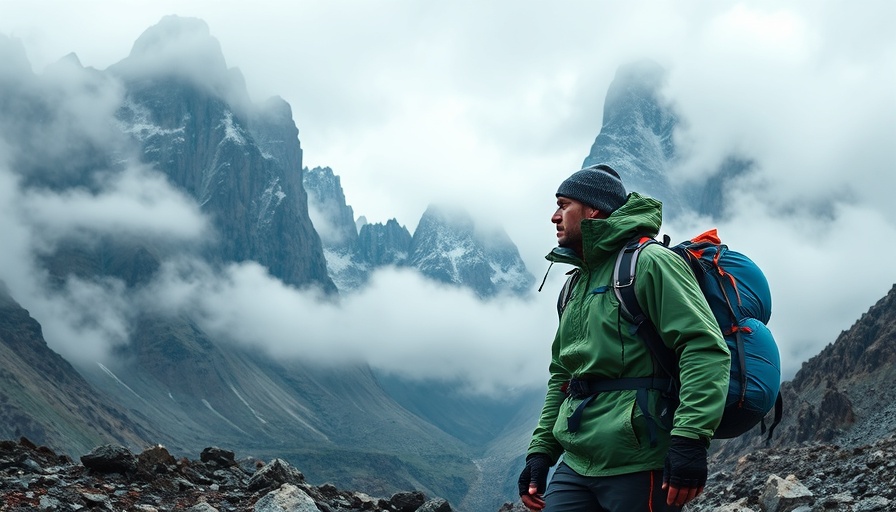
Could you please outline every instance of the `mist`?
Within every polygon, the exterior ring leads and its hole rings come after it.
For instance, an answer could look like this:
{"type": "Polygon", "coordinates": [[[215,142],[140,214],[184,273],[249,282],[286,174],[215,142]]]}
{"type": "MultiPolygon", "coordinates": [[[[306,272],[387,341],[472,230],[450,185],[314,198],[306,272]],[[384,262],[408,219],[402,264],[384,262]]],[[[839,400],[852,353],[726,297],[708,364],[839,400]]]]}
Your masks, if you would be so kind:
{"type": "MultiPolygon", "coordinates": [[[[526,300],[481,301],[461,290],[444,288],[406,272],[388,269],[375,274],[368,288],[332,303],[280,283],[254,263],[208,269],[185,247],[215,239],[198,207],[151,169],[140,167],[115,140],[109,119],[120,98],[116,84],[91,78],[72,65],[51,73],[48,66],[74,50],[87,68],[106,69],[124,58],[141,32],[172,12],[204,19],[228,61],[194,67],[211,49],[197,43],[181,57],[166,44],[161,47],[178,65],[165,68],[166,60],[135,59],[136,70],[171,69],[227,91],[240,69],[253,98],[278,94],[292,105],[307,167],[329,166],[340,176],[348,204],[372,223],[395,218],[412,232],[429,203],[460,204],[480,222],[503,226],[538,282],[547,266],[543,258],[556,241],[550,219],[557,185],[580,166],[602,125],[603,100],[618,66],[649,57],[669,70],[663,94],[682,120],[676,140],[685,157],[671,170],[673,179],[700,180],[732,154],[753,161],[753,173],[727,184],[728,213],[721,219],[681,218],[663,227],[677,242],[716,226],[723,240],[760,263],[770,281],[774,300],[771,328],[781,348],[785,379],[850,326],[896,283],[896,271],[885,258],[896,249],[896,134],[896,39],[888,22],[896,13],[896,5],[884,0],[863,5],[761,2],[735,5],[688,1],[617,5],[577,1],[558,10],[527,2],[433,5],[397,1],[376,9],[311,3],[292,8],[263,3],[256,12],[222,6],[211,12],[201,3],[186,2],[133,6],[103,5],[102,18],[113,20],[87,38],[74,29],[100,13],[62,3],[41,17],[24,7],[8,5],[0,29],[15,36],[59,104],[59,122],[39,135],[49,152],[63,151],[74,120],[87,126],[79,140],[114,149],[120,159],[93,171],[90,190],[29,189],[17,167],[28,147],[0,122],[0,227],[2,235],[0,278],[42,324],[51,347],[70,357],[101,358],[112,347],[129,341],[128,319],[137,308],[191,307],[204,328],[226,342],[256,346],[282,357],[299,357],[329,365],[355,360],[410,377],[463,378],[485,388],[544,382],[556,318],[554,303],[565,269],[554,268],[543,291],[526,300]],[[106,235],[173,239],[157,278],[140,289],[129,289],[114,280],[90,283],[72,279],[51,293],[36,258],[72,237],[84,244],[106,235]]],[[[21,55],[0,45],[0,81],[24,79],[21,55]]]]}

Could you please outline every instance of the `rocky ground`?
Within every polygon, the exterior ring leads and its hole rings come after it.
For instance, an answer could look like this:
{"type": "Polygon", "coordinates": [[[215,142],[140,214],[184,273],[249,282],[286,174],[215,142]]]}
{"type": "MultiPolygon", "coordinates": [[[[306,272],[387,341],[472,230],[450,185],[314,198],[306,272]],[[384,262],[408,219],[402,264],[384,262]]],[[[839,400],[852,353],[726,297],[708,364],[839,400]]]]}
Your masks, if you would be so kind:
{"type": "MultiPolygon", "coordinates": [[[[869,445],[848,447],[826,444],[807,445],[788,448],[774,448],[757,450],[732,463],[713,465],[705,493],[685,508],[686,512],[896,512],[896,433],[869,445]]],[[[506,504],[500,512],[526,512],[525,508],[519,502],[506,504]]]]}
{"type": "MultiPolygon", "coordinates": [[[[279,458],[266,462],[250,459],[237,460],[231,451],[213,447],[203,450],[198,460],[176,459],[162,446],[152,447],[137,455],[120,446],[103,445],[76,461],[25,440],[0,442],[0,511],[80,511],[93,510],[155,512],[168,511],[213,512],[236,511],[271,512],[345,512],[359,510],[374,512],[451,512],[451,506],[441,498],[428,499],[421,492],[402,492],[385,499],[359,493],[340,490],[329,484],[310,486],[300,471],[279,458]]],[[[705,494],[686,507],[686,512],[896,512],[896,433],[872,444],[849,447],[826,444],[756,450],[733,463],[714,463],[705,494]]],[[[500,512],[525,511],[518,502],[506,504],[500,512]]]]}
{"type": "Polygon", "coordinates": [[[710,475],[706,493],[687,508],[687,512],[815,512],[826,511],[847,512],[896,511],[896,435],[892,434],[872,444],[844,447],[828,444],[819,444],[757,450],[740,458],[737,462],[717,470],[710,475]]]}
{"type": "Polygon", "coordinates": [[[250,459],[236,460],[233,452],[214,447],[203,450],[199,460],[175,459],[164,447],[156,446],[135,455],[123,447],[111,445],[98,447],[78,462],[22,438],[18,441],[0,441],[0,511],[127,511],[150,512],[175,511],[206,512],[242,511],[265,512],[344,512],[358,510],[377,512],[450,512],[451,508],[444,499],[429,499],[420,492],[402,492],[387,498],[375,498],[362,493],[342,491],[329,484],[314,486],[307,484],[302,473],[281,459],[264,462],[250,459]]]}

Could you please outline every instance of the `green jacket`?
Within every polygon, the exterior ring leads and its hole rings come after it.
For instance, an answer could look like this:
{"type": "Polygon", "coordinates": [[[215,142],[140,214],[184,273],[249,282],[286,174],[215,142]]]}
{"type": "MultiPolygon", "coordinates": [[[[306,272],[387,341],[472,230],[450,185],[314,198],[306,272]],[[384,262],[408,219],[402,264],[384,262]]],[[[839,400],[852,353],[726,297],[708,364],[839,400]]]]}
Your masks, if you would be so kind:
{"type": "MultiPolygon", "coordinates": [[[[620,249],[636,235],[657,235],[661,224],[662,210],[660,201],[632,193],[625,204],[606,219],[587,219],[582,222],[583,258],[566,248],[555,248],[547,257],[549,261],[574,265],[582,272],[561,319],[553,344],[548,389],[540,419],[527,453],[546,453],[555,463],[562,454],[564,462],[580,475],[607,476],[662,468],[670,434],[709,441],[719,423],[726,399],[730,367],[730,354],[719,328],[689,268],[681,257],[655,243],[642,250],[636,269],[635,291],[639,304],[655,325],[664,343],[678,354],[681,387],[671,432],[660,429],[657,446],[649,446],[647,420],[635,402],[636,390],[602,392],[584,408],[580,428],[574,433],[567,431],[567,420],[582,400],[566,396],[560,387],[572,378],[650,377],[654,369],[646,344],[629,330],[630,324],[620,316],[619,305],[611,284],[616,257],[620,249]]],[[[650,414],[656,414],[660,392],[650,391],[650,414]]]]}

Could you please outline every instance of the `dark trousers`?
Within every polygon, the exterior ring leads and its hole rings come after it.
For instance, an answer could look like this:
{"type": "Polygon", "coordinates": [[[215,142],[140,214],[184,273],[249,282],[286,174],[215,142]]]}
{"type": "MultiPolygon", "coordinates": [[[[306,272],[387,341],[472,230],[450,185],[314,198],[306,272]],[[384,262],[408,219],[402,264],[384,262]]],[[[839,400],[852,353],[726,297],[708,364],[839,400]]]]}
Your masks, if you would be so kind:
{"type": "Polygon", "coordinates": [[[578,474],[561,462],[557,467],[548,486],[544,497],[546,505],[542,512],[678,512],[680,508],[666,505],[666,492],[661,490],[663,471],[650,471],[604,477],[587,477],[578,474]]]}

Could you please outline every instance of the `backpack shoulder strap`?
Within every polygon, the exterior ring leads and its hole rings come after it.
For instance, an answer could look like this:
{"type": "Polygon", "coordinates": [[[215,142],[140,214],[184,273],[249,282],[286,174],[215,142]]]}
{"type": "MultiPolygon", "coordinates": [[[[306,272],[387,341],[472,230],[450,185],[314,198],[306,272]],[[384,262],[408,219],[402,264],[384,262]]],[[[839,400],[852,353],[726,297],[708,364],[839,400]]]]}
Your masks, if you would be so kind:
{"type": "Polygon", "coordinates": [[[636,264],[641,250],[648,245],[659,242],[650,237],[639,236],[628,242],[620,251],[617,257],[613,273],[613,284],[614,292],[620,304],[623,317],[637,327],[644,322],[649,320],[638,303],[634,288],[636,264]]]}
{"type": "MultiPolygon", "coordinates": [[[[662,243],[648,236],[640,236],[634,238],[623,247],[618,254],[613,273],[613,286],[614,292],[620,304],[620,312],[623,318],[631,324],[631,333],[636,335],[644,342],[652,356],[655,367],[655,373],[663,373],[669,376],[677,377],[678,367],[674,352],[663,343],[653,323],[641,307],[635,293],[635,273],[638,257],[645,246],[662,243]]],[[[669,237],[665,235],[662,245],[668,247],[669,237]]]]}
{"type": "Polygon", "coordinates": [[[581,274],[580,270],[576,268],[567,273],[568,277],[558,297],[557,306],[558,317],[562,317],[563,312],[571,298],[573,289],[579,279],[581,274]]]}

